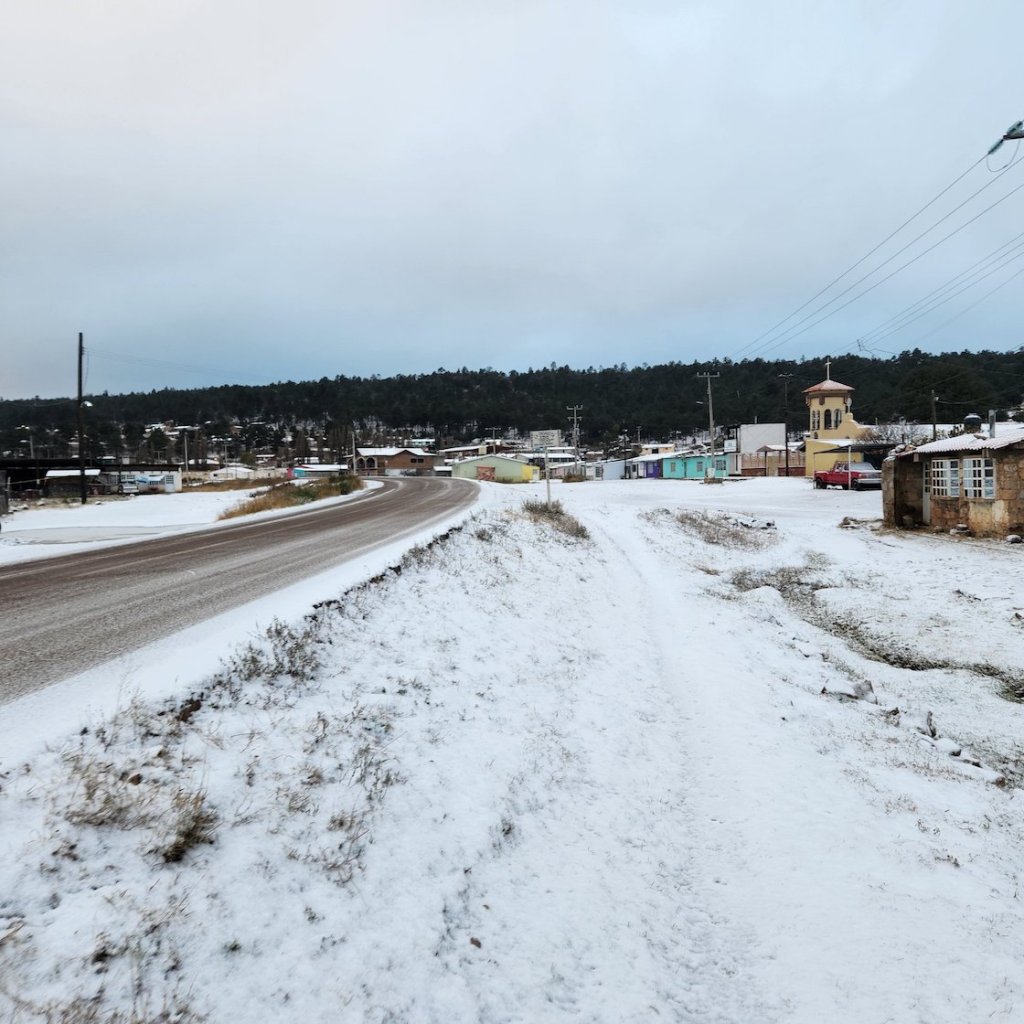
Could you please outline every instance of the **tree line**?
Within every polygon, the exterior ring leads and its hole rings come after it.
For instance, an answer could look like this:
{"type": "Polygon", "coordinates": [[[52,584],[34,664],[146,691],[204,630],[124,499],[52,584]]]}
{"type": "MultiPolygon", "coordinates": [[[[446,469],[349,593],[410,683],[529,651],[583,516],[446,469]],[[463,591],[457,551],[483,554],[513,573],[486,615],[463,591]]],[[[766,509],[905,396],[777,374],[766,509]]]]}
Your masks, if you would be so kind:
{"type": "MultiPolygon", "coordinates": [[[[542,429],[569,429],[569,406],[581,406],[580,438],[589,447],[613,446],[623,438],[666,439],[707,429],[707,381],[697,375],[711,373],[715,424],[788,421],[795,429],[807,424],[802,390],[825,379],[824,360],[727,360],[579,369],[556,365],[523,371],[440,369],[426,374],[360,377],[338,376],[311,381],[286,381],[260,386],[233,385],[87,396],[86,427],[90,455],[127,453],[181,459],[181,442],[152,424],[195,426],[193,451],[217,442],[235,456],[286,445],[299,454],[345,453],[355,438],[360,444],[405,443],[412,437],[433,437],[444,446],[487,436],[542,429]]],[[[885,359],[852,354],[831,360],[831,377],[854,387],[853,412],[860,423],[931,422],[933,406],[939,422],[959,422],[966,413],[997,409],[1002,419],[1021,410],[1024,393],[1024,350],[929,354],[916,349],[885,359]]],[[[76,435],[76,401],[69,398],[0,401],[0,449],[9,457],[39,447],[56,457],[66,456],[76,435]]]]}

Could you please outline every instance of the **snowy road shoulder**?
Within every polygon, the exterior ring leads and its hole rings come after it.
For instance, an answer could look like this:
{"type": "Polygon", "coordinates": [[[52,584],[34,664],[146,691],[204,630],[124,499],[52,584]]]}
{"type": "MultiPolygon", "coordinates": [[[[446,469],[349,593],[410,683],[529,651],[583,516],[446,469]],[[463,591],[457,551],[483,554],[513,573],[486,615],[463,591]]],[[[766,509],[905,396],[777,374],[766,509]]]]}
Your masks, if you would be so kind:
{"type": "Polygon", "coordinates": [[[165,686],[168,703],[141,699],[33,759],[30,772],[6,761],[0,783],[4,855],[0,867],[0,1000],[12,993],[34,1012],[56,1015],[75,1001],[116,1013],[144,991],[148,1006],[177,1006],[180,1021],[268,1016],[280,1021],[625,1021],[813,1022],[1013,1020],[1024,994],[1013,952],[1024,940],[1017,869],[1024,819],[1019,777],[1022,707],[1002,690],[1021,660],[1014,585],[966,588],[963,579],[1014,579],[1016,553],[1005,547],[877,531],[868,496],[794,489],[764,481],[726,489],[642,484],[562,486],[556,493],[581,530],[562,530],[519,507],[538,488],[487,488],[486,508],[440,543],[416,545],[390,570],[310,612],[297,594],[284,620],[232,650],[198,682],[165,686]],[[985,624],[986,650],[964,649],[961,632],[985,624]]]}

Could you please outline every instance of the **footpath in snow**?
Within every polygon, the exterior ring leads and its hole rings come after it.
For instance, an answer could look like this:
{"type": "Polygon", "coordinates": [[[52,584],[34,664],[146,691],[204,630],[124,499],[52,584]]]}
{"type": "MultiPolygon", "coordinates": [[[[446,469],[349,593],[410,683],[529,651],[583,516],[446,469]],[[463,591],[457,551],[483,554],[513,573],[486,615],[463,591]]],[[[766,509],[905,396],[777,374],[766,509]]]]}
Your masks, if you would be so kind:
{"type": "Polygon", "coordinates": [[[543,503],[544,487],[486,487],[482,508],[462,526],[393,560],[395,567],[310,604],[294,593],[260,629],[239,629],[218,657],[141,694],[122,679],[120,709],[48,738],[48,749],[0,764],[0,1010],[11,1021],[55,1020],[504,1022],[508,1021],[877,1022],[1016,1021],[1024,1007],[1020,871],[1024,824],[1022,729],[1020,549],[994,543],[879,530],[879,495],[813,491],[804,481],[754,480],[718,486],[649,481],[555,486],[568,517],[528,513],[523,500],[543,503]]]}

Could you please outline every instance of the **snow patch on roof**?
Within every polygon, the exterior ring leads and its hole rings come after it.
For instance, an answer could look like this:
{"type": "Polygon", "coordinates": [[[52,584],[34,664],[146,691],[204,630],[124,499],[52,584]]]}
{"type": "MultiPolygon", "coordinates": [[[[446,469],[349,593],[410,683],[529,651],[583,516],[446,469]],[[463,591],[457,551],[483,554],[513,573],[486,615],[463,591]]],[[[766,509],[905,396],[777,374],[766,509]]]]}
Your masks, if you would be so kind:
{"type": "Polygon", "coordinates": [[[997,426],[995,437],[990,437],[985,434],[964,434],[923,444],[899,455],[919,453],[930,454],[950,452],[1000,449],[1024,442],[1024,424],[1001,424],[997,426]]]}

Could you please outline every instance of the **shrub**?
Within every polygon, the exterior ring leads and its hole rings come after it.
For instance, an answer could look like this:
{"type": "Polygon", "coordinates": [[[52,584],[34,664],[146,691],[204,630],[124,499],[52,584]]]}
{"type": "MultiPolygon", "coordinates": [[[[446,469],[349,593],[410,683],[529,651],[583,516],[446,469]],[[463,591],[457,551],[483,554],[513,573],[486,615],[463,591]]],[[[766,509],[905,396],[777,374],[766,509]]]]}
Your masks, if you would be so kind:
{"type": "Polygon", "coordinates": [[[173,796],[168,830],[156,850],[167,864],[180,862],[188,851],[199,845],[213,843],[217,814],[208,806],[205,790],[192,791],[178,790],[173,796]]]}
{"type": "Polygon", "coordinates": [[[523,509],[534,522],[545,521],[562,533],[570,537],[583,540],[589,538],[589,531],[579,520],[565,511],[560,501],[556,500],[549,503],[544,501],[530,499],[523,503],[523,509]]]}
{"type": "Polygon", "coordinates": [[[264,491],[253,494],[250,499],[226,510],[220,515],[219,519],[227,519],[270,510],[289,508],[334,496],[347,494],[362,488],[362,481],[357,476],[344,476],[325,479],[313,480],[299,484],[288,482],[278,484],[264,491]]]}

